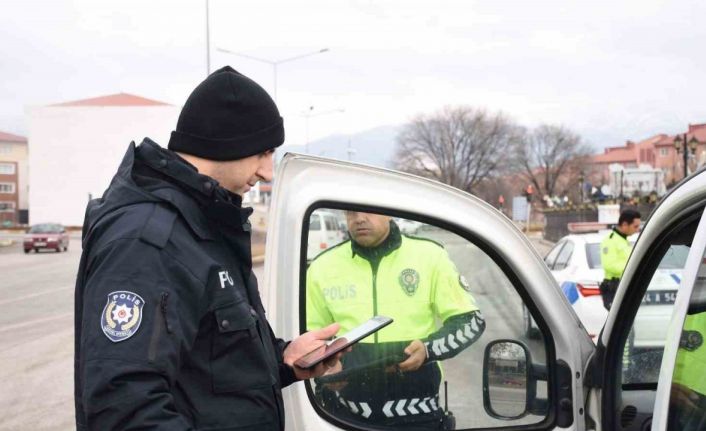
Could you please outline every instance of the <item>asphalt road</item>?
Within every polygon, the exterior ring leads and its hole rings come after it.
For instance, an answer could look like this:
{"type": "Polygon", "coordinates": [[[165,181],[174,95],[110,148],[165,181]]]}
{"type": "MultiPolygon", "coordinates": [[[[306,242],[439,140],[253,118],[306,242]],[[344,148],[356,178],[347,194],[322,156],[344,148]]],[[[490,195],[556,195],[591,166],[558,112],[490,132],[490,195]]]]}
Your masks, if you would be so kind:
{"type": "MultiPolygon", "coordinates": [[[[2,386],[0,393],[0,430],[74,430],[73,383],[73,300],[75,276],[80,256],[80,241],[73,237],[67,253],[48,252],[24,254],[18,244],[0,249],[0,379],[2,386]]],[[[459,269],[471,283],[474,295],[488,323],[488,327],[479,344],[444,364],[445,377],[449,384],[449,405],[459,420],[459,427],[471,426],[486,415],[469,409],[469,402],[476,404],[482,399],[479,369],[485,344],[497,338],[516,338],[528,344],[535,361],[543,361],[543,347],[535,340],[526,340],[522,333],[522,318],[519,299],[500,274],[478,255],[477,250],[458,238],[435,232],[437,239],[444,241],[459,269]]],[[[262,279],[262,265],[255,267],[256,274],[262,279]]],[[[526,418],[527,422],[535,421],[531,416],[526,418]]],[[[547,247],[537,242],[539,248],[547,247]]]]}

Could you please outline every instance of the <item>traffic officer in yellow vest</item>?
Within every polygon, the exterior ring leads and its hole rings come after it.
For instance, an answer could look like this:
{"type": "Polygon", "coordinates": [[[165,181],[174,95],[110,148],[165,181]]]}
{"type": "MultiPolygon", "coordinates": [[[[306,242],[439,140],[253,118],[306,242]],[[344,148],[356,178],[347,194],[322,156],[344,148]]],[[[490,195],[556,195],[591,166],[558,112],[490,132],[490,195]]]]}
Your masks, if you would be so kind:
{"type": "Polygon", "coordinates": [[[632,247],[627,238],[639,230],[641,219],[639,211],[628,209],[621,212],[619,217],[618,224],[608,236],[604,238],[600,245],[601,249],[601,262],[604,272],[604,281],[599,285],[605,309],[610,309],[616,291],[631,252],[632,247]]]}
{"type": "Polygon", "coordinates": [[[704,337],[706,333],[706,310],[701,303],[699,311],[690,309],[684,324],[674,370],[670,401],[669,428],[682,431],[706,430],[706,371],[706,345],[704,345],[704,337]]]}
{"type": "Polygon", "coordinates": [[[351,239],[327,250],[312,261],[307,273],[306,330],[325,327],[332,322],[340,322],[342,334],[376,315],[384,315],[395,319],[392,324],[357,344],[344,358],[341,368],[317,382],[317,392],[325,409],[340,419],[408,429],[453,429],[453,418],[447,416],[439,404],[439,389],[442,375],[439,361],[452,357],[478,340],[485,328],[485,322],[472,296],[467,282],[459,273],[442,246],[431,240],[403,235],[394,221],[385,215],[347,211],[346,218],[351,239]],[[338,384],[326,384],[327,378],[338,384]]]}

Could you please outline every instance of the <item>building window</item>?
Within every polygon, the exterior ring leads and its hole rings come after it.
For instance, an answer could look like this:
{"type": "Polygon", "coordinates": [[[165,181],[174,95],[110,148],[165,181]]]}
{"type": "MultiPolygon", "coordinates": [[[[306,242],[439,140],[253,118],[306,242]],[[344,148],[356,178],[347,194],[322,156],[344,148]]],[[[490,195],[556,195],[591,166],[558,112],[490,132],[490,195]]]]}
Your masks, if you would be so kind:
{"type": "Polygon", "coordinates": [[[15,173],[15,164],[13,163],[0,163],[0,174],[10,175],[14,175],[15,173]]]}
{"type": "Polygon", "coordinates": [[[15,202],[7,201],[0,201],[0,212],[14,212],[15,208],[15,202]]]}
{"type": "Polygon", "coordinates": [[[16,183],[0,182],[0,193],[14,194],[16,189],[15,184],[16,183]]]}
{"type": "Polygon", "coordinates": [[[668,152],[668,148],[660,148],[660,156],[664,157],[668,156],[669,150],[668,152]]]}
{"type": "Polygon", "coordinates": [[[12,151],[12,146],[9,144],[0,144],[0,154],[10,154],[12,151]]]}

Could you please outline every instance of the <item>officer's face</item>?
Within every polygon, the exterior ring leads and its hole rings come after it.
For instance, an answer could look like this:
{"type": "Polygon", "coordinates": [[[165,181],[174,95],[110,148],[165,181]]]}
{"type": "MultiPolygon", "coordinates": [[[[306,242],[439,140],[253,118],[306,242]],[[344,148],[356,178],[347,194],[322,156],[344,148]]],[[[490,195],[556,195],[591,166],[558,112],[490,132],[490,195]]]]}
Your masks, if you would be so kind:
{"type": "Polygon", "coordinates": [[[350,211],[346,211],[347,224],[352,240],[361,246],[366,247],[375,247],[385,240],[389,233],[389,227],[390,217],[382,215],[369,213],[350,211]]]}
{"type": "Polygon", "coordinates": [[[624,222],[624,223],[620,225],[622,233],[626,235],[627,236],[631,235],[639,231],[641,220],[640,218],[636,218],[630,223],[624,222]]]}
{"type": "Polygon", "coordinates": [[[216,170],[212,175],[222,186],[232,192],[241,196],[252,188],[258,181],[271,181],[273,176],[273,163],[274,149],[269,151],[238,160],[218,162],[216,170]]]}

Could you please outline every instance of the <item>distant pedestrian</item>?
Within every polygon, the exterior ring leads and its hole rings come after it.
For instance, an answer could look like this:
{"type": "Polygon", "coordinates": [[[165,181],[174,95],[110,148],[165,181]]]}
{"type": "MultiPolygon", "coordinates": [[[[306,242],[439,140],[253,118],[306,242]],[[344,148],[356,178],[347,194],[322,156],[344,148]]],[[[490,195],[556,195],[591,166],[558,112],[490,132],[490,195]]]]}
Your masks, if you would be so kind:
{"type": "Polygon", "coordinates": [[[605,308],[610,309],[618,286],[632,249],[632,247],[627,238],[638,231],[641,223],[641,216],[639,212],[635,210],[628,209],[620,213],[618,224],[613,230],[601,243],[601,262],[604,272],[604,278],[600,286],[600,290],[605,308]]]}

